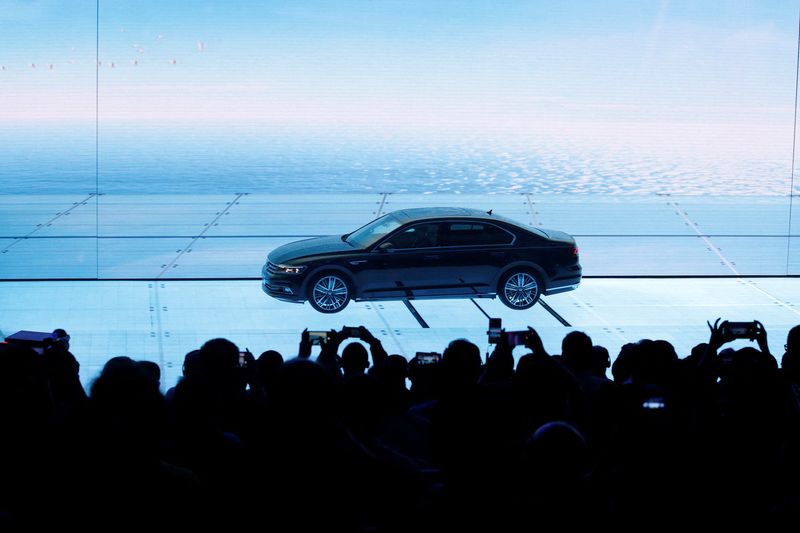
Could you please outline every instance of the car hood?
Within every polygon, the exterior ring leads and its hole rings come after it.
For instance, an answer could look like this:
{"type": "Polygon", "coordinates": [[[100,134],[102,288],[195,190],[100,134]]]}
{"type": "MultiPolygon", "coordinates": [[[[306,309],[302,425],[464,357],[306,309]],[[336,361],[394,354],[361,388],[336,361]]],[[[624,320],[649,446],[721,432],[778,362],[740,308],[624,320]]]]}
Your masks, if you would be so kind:
{"type": "Polygon", "coordinates": [[[554,241],[575,244],[575,240],[573,236],[560,230],[542,229],[540,227],[540,230],[547,234],[550,239],[554,241]]]}
{"type": "Polygon", "coordinates": [[[296,259],[308,256],[335,253],[349,251],[353,251],[353,246],[341,239],[341,235],[318,237],[292,242],[278,247],[268,254],[268,261],[278,265],[296,259]]]}

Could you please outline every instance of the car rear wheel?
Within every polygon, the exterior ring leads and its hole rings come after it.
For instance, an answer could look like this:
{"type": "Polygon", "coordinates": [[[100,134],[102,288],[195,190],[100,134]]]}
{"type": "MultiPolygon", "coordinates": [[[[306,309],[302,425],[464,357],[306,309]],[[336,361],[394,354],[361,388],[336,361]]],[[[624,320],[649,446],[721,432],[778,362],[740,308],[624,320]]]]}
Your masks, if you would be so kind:
{"type": "Polygon", "coordinates": [[[519,310],[531,308],[538,301],[541,294],[542,284],[537,275],[530,270],[526,269],[515,269],[505,274],[501,279],[498,288],[498,294],[502,302],[507,306],[513,309],[519,310]]]}
{"type": "Polygon", "coordinates": [[[317,275],[312,279],[309,285],[309,302],[314,309],[323,313],[335,313],[341,311],[347,304],[351,297],[351,287],[344,275],[333,272],[326,272],[317,275]]]}

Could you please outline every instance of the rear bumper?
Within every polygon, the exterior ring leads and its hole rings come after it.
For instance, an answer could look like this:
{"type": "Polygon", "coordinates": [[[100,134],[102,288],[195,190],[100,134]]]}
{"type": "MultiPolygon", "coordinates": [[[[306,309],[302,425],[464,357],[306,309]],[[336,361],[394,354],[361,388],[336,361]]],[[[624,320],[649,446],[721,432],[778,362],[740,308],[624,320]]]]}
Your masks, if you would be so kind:
{"type": "Polygon", "coordinates": [[[557,293],[565,292],[577,289],[580,284],[577,282],[572,284],[555,287],[551,287],[547,289],[544,293],[546,295],[559,294],[557,293]]]}
{"type": "Polygon", "coordinates": [[[569,272],[565,272],[563,276],[551,280],[548,287],[544,292],[545,295],[549,295],[574,290],[579,286],[582,278],[582,270],[580,266],[575,267],[571,267],[569,272]]]}

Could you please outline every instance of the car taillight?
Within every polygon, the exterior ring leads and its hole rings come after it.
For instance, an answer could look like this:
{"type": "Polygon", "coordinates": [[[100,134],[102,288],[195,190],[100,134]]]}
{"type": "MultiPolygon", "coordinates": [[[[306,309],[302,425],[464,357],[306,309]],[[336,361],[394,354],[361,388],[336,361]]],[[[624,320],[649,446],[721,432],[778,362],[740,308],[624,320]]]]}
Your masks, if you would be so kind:
{"type": "Polygon", "coordinates": [[[579,249],[578,247],[574,247],[573,250],[573,255],[577,257],[579,254],[579,249]]]}

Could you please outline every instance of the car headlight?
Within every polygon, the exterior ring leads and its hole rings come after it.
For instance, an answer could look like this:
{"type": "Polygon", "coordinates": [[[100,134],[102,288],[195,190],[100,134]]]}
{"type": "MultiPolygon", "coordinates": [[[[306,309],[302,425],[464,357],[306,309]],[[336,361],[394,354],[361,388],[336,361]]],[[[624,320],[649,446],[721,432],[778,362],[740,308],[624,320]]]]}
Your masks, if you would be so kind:
{"type": "Polygon", "coordinates": [[[277,265],[277,272],[285,274],[300,274],[305,270],[306,266],[295,266],[281,265],[277,265]]]}

